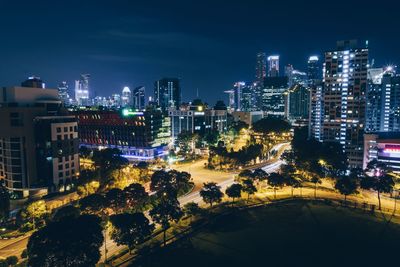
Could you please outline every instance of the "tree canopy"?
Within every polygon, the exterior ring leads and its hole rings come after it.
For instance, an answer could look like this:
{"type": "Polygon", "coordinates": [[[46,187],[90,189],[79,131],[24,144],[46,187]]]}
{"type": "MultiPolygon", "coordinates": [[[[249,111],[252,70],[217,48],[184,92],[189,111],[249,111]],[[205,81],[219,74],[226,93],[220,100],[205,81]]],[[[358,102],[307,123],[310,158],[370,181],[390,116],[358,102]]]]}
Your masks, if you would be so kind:
{"type": "Polygon", "coordinates": [[[79,267],[94,267],[98,262],[100,258],[100,248],[103,243],[103,236],[99,218],[92,215],[84,215],[76,218],[71,217],[65,218],[59,221],[52,222],[32,234],[29,240],[27,248],[28,254],[28,266],[35,267],[70,266],[79,267]]]}

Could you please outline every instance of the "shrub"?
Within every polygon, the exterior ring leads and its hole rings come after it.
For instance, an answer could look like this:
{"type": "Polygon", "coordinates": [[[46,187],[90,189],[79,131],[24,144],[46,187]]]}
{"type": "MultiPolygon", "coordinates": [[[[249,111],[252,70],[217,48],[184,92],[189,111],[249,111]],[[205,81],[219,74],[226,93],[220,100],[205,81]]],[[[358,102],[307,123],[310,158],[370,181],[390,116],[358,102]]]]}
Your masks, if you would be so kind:
{"type": "Polygon", "coordinates": [[[18,258],[15,256],[10,256],[6,258],[6,260],[7,264],[13,266],[17,264],[18,262],[18,258]]]}

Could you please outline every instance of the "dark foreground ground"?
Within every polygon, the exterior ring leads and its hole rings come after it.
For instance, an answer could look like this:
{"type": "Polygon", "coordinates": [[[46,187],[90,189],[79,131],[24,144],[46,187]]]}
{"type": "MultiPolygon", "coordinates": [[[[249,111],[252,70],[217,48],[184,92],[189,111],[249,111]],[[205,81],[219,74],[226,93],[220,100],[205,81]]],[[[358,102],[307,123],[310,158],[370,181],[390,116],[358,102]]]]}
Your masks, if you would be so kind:
{"type": "Polygon", "coordinates": [[[147,266],[151,267],[162,266],[214,267],[227,266],[232,267],[243,266],[383,266],[387,263],[391,266],[400,266],[400,226],[389,222],[390,216],[372,215],[351,209],[304,201],[293,201],[288,203],[249,210],[222,217],[189,239],[183,240],[131,266],[147,266]]]}

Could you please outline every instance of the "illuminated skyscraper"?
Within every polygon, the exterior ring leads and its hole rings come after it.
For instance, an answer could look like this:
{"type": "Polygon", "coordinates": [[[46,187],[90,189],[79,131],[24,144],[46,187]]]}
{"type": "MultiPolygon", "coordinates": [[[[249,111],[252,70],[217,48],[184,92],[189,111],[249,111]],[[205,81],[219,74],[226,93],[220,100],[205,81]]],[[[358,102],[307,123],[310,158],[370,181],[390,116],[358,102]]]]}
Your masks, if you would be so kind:
{"type": "Polygon", "coordinates": [[[154,100],[159,107],[164,111],[166,111],[170,108],[177,109],[180,105],[181,99],[181,95],[180,80],[177,78],[164,78],[155,82],[154,93],[154,100]]]}
{"type": "Polygon", "coordinates": [[[268,77],[278,77],[279,75],[279,57],[278,55],[268,56],[268,77]]]}
{"type": "Polygon", "coordinates": [[[368,48],[358,46],[356,41],[342,41],[337,43],[337,50],[325,52],[324,74],[323,78],[324,86],[323,102],[324,100],[322,127],[322,140],[338,142],[342,145],[347,155],[350,167],[361,167],[363,158],[363,136],[366,120],[365,116],[367,81],[368,59],[368,48]]]}
{"type": "Polygon", "coordinates": [[[121,98],[121,105],[122,107],[126,107],[131,106],[132,102],[132,94],[130,89],[128,88],[130,87],[125,86],[122,91],[121,98]]]}
{"type": "Polygon", "coordinates": [[[63,104],[65,105],[69,104],[69,103],[68,85],[66,81],[62,81],[58,86],[58,91],[59,97],[63,104]]]}
{"type": "Polygon", "coordinates": [[[320,64],[318,56],[310,56],[307,63],[307,73],[308,81],[309,85],[316,84],[318,80],[321,80],[321,75],[320,64]]]}
{"type": "Polygon", "coordinates": [[[75,99],[76,103],[80,106],[84,106],[89,105],[89,82],[90,74],[81,74],[81,78],[80,79],[75,81],[75,99]]]}
{"type": "Polygon", "coordinates": [[[256,63],[256,80],[261,86],[263,83],[264,79],[267,75],[266,62],[266,55],[264,52],[260,52],[257,54],[256,63]]]}
{"type": "Polygon", "coordinates": [[[145,87],[143,86],[137,86],[133,91],[133,108],[139,110],[144,110],[145,108],[145,87]]]}

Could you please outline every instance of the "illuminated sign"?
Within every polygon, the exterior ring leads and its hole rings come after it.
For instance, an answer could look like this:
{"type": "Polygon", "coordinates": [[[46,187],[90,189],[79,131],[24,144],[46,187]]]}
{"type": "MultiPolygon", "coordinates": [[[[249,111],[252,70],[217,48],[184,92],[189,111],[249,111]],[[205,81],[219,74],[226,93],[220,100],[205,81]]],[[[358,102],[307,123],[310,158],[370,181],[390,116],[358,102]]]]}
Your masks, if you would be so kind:
{"type": "Polygon", "coordinates": [[[125,116],[140,116],[145,115],[143,114],[145,113],[141,112],[134,111],[130,109],[123,109],[122,111],[122,115],[125,116]]]}

